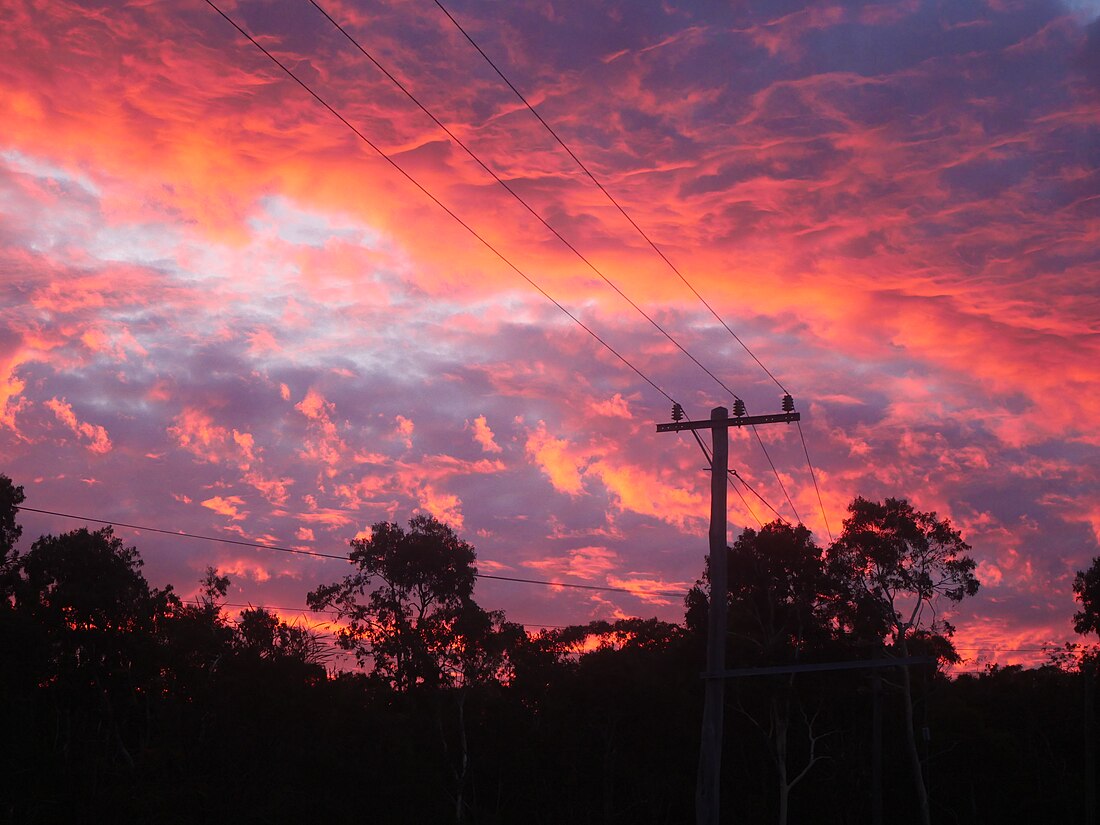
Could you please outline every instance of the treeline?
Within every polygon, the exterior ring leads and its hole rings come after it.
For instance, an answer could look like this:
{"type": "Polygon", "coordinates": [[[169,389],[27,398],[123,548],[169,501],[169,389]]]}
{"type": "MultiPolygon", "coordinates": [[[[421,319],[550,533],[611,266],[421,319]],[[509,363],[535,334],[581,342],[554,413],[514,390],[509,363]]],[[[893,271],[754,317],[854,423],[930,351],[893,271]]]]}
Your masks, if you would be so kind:
{"type": "MultiPolygon", "coordinates": [[[[209,569],[196,604],[144,580],[139,553],[105,529],[39,537],[25,552],[16,551],[22,490],[0,475],[0,821],[12,823],[212,822],[525,823],[681,823],[693,821],[709,586],[705,575],[686,600],[683,623],[628,619],[531,633],[475,603],[475,551],[445,525],[421,515],[407,525],[375,524],[370,537],[351,542],[352,573],[309,594],[310,605],[340,614],[339,643],[364,666],[354,672],[331,672],[328,643],[258,607],[230,615],[222,606],[230,581],[209,569]]],[[[735,667],[791,665],[924,655],[938,664],[877,670],[857,669],[734,678],[727,687],[723,822],[1085,822],[1095,784],[1093,724],[1096,695],[1093,659],[1067,656],[1039,669],[1001,668],[948,680],[939,665],[955,658],[950,628],[929,612],[935,601],[966,598],[978,591],[967,546],[949,524],[902,502],[855,501],[839,541],[819,549],[806,529],[777,523],[745,532],[728,552],[730,575],[728,662],[735,667]]],[[[1095,631],[1095,575],[1080,574],[1078,628],[1095,631]]]]}

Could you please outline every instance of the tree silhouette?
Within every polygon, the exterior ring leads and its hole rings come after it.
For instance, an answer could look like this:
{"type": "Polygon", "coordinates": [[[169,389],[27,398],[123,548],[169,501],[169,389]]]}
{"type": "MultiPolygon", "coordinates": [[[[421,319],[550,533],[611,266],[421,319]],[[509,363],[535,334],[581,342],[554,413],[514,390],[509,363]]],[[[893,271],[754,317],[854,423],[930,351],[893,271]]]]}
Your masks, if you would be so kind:
{"type": "MultiPolygon", "coordinates": [[[[1100,647],[1093,646],[1081,656],[1081,672],[1085,685],[1085,707],[1084,726],[1086,739],[1085,752],[1086,791],[1085,799],[1086,821],[1095,822],[1096,802],[1096,790],[1098,782],[1096,752],[1097,748],[1095,732],[1097,699],[1100,695],[1100,669],[1097,664],[1100,659],[1100,647]]],[[[1073,585],[1073,593],[1082,607],[1074,616],[1074,628],[1077,633],[1083,634],[1094,633],[1100,636],[1100,557],[1096,557],[1087,571],[1077,571],[1073,585]]]]}
{"type": "Polygon", "coordinates": [[[1082,607],[1074,616],[1074,628],[1077,633],[1082,634],[1094,633],[1100,636],[1100,556],[1094,558],[1090,567],[1084,571],[1077,571],[1073,585],[1073,590],[1075,597],[1082,607]]]}
{"type": "Polygon", "coordinates": [[[108,527],[94,531],[84,529],[38,538],[27,552],[15,558],[11,577],[10,616],[16,651],[6,664],[18,673],[17,695],[31,714],[30,728],[51,722],[57,731],[41,756],[58,770],[49,792],[79,797],[106,780],[134,774],[152,736],[152,708],[159,700],[161,678],[159,638],[170,605],[170,593],[151,589],[140,572],[141,560],[135,548],[125,546],[108,527]]]}
{"type": "Polygon", "coordinates": [[[347,624],[337,633],[340,646],[354,653],[360,665],[373,661],[372,675],[400,693],[426,693],[437,709],[437,727],[451,767],[456,821],[463,818],[470,757],[465,709],[470,688],[507,677],[507,649],[523,628],[506,623],[503,613],[483,611],[471,598],[476,575],[474,547],[458,537],[452,528],[428,515],[417,515],[408,522],[408,531],[389,521],[373,524],[369,538],[353,539],[349,558],[358,569],[337,583],[319,586],[306,597],[313,610],[334,609],[347,624]],[[444,692],[453,702],[455,715],[454,734],[449,736],[440,708],[444,692]]]}
{"type": "Polygon", "coordinates": [[[5,565],[11,552],[21,535],[22,529],[16,520],[16,513],[25,496],[22,487],[14,485],[10,478],[5,475],[0,474],[0,566],[5,565]]]}
{"type": "MultiPolygon", "coordinates": [[[[850,517],[844,521],[843,532],[827,550],[827,569],[840,586],[837,614],[842,627],[858,638],[885,643],[898,658],[910,656],[912,647],[939,637],[940,650],[955,655],[948,641],[954,629],[947,621],[936,618],[936,601],[941,598],[956,602],[975,594],[979,587],[974,560],[965,554],[971,549],[947,519],[938,519],[935,513],[916,511],[907,501],[888,498],[882,504],[857,497],[849,506],[850,517]]],[[[929,801],[914,729],[912,680],[909,667],[902,667],[906,738],[911,769],[923,824],[930,823],[929,801]]]]}
{"type": "Polygon", "coordinates": [[[444,655],[453,638],[449,632],[472,593],[476,573],[474,548],[454,534],[453,529],[428,515],[417,515],[409,521],[409,531],[391,522],[374,523],[369,538],[351,540],[350,562],[358,569],[337,583],[319,586],[306,597],[313,610],[334,610],[346,624],[338,633],[339,645],[354,653],[361,666],[372,660],[374,674],[398,690],[407,691],[419,685],[436,686],[452,680],[456,674],[447,670],[444,655]]]}
{"type": "MultiPolygon", "coordinates": [[[[835,600],[836,587],[826,572],[822,552],[805,526],[776,521],[755,530],[747,527],[727,551],[729,660],[741,666],[790,664],[822,658],[833,651],[834,627],[831,613],[835,600]]],[[[757,685],[735,684],[733,693],[738,711],[764,736],[778,778],[777,795],[778,823],[787,823],[791,792],[821,759],[822,720],[819,707],[810,712],[798,692],[794,674],[763,679],[766,690],[759,690],[757,685]],[[794,728],[805,734],[805,744],[796,765],[791,739],[794,728]]],[[[709,600],[706,572],[687,597],[688,623],[701,628],[705,623],[709,600]]]]}

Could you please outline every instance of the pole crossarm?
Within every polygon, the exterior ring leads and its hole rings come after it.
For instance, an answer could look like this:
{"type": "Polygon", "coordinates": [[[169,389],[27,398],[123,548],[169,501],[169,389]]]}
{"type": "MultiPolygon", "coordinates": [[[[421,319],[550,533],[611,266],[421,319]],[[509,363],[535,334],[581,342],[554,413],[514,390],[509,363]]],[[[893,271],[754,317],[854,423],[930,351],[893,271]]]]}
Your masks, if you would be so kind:
{"type": "Polygon", "coordinates": [[[718,679],[772,675],[778,675],[811,672],[877,668],[934,664],[937,658],[926,656],[907,656],[909,657],[817,663],[783,666],[772,666],[729,669],[714,673],[703,673],[702,679],[718,679]]]}
{"type": "MultiPolygon", "coordinates": [[[[724,423],[725,426],[736,427],[761,424],[790,423],[800,421],[800,413],[796,412],[728,418],[724,423]]],[[[688,430],[710,429],[714,426],[712,420],[708,420],[670,422],[656,424],[657,433],[668,432],[676,432],[688,430]]]]}

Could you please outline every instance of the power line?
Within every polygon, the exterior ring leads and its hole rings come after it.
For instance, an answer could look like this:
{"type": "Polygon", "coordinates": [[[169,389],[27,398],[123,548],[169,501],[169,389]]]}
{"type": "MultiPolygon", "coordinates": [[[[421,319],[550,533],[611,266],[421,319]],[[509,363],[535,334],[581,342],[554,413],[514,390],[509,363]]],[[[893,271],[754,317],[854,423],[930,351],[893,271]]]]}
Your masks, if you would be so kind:
{"type": "Polygon", "coordinates": [[[833,541],[833,536],[828,521],[816,475],[809,454],[808,449],[801,425],[800,421],[797,422],[798,430],[813,483],[823,518],[830,540],[833,541]]]}
{"type": "MultiPolygon", "coordinates": [[[[211,0],[206,3],[285,73],[346,126],[358,137],[502,261],[636,374],[668,400],[675,403],[673,398],[624,356],[561,304],[479,233],[440,200],[365,135],[222,10],[211,0]]],[[[400,81],[389,72],[349,33],[314,0],[309,1],[366,57],[479,164],[489,174],[561,242],[675,346],[736,400],[739,396],[628,296],[557,230],[552,226],[419,101],[400,81]]],[[[759,433],[752,427],[758,442],[797,521],[801,518],[759,433]]]]}
{"type": "Polygon", "coordinates": [[[619,587],[589,585],[538,580],[477,573],[478,578],[501,581],[567,587],[578,589],[625,593],[640,596],[661,595],[659,596],[682,597],[687,593],[681,592],[648,590],[642,591],[619,587]]]}
{"type": "MultiPolygon", "coordinates": [[[[673,398],[549,294],[476,231],[407,172],[278,59],[224,12],[211,0],[205,0],[209,5],[276,65],[393,167],[506,264],[628,367],[671,402],[676,403],[673,398]]],[[[735,399],[741,398],[644,311],[529,205],[456,136],[370,54],[314,0],[309,1],[351,42],[484,169],[568,248],[671,342],[735,399]]],[[[801,519],[761,437],[754,426],[753,431],[797,521],[801,519]]]]}
{"type": "Polygon", "coordinates": [[[664,390],[553,297],[492,244],[440,200],[333,107],[215,4],[212,0],[204,1],[278,67],[384,160],[505,264],[585,331],[620,361],[670,402],[675,403],[674,399],[664,390]]]}
{"type": "MultiPolygon", "coordinates": [[[[738,494],[746,508],[763,528],[764,523],[748,504],[741,492],[733,483],[734,477],[738,480],[764,504],[783,524],[789,524],[777,510],[734,469],[727,469],[728,480],[732,489],[738,494]]],[[[704,443],[695,430],[690,430],[708,462],[712,466],[712,458],[704,443]]]]}
{"type": "MultiPolygon", "coordinates": [[[[768,450],[767,450],[755,424],[752,424],[751,428],[763,450],[765,456],[787,501],[791,508],[797,522],[801,523],[802,520],[787,490],[786,486],[782,480],[768,450]]],[[[778,517],[778,512],[775,513],[778,517]]]]}
{"type": "Polygon", "coordinates": [[[271,544],[192,533],[180,530],[172,530],[123,522],[30,507],[23,505],[19,505],[15,508],[21,511],[31,512],[135,530],[144,531],[182,538],[222,543],[281,552],[291,554],[350,562],[349,556],[332,554],[271,544]]]}
{"type": "MultiPolygon", "coordinates": [[[[215,542],[300,555],[351,562],[350,557],[272,544],[247,541],[160,528],[30,507],[20,504],[14,509],[140,531],[151,532],[176,537],[215,542]]],[[[654,596],[684,597],[685,593],[681,592],[634,589],[626,588],[493,575],[478,572],[474,574],[477,578],[508,582],[594,591],[625,593],[641,597],[654,596]]]]}
{"type": "MultiPolygon", "coordinates": [[[[489,166],[460,138],[418,99],[399,79],[390,72],[350,33],[315,0],[308,1],[366,58],[456,144],[504,189],[510,195],[595,274],[611,288],[637,312],[723,389],[735,399],[741,400],[739,396],[660,324],[647,313],[617,285],[613,282],[572,243],[553,226],[489,166]]],[[[797,521],[802,521],[790,496],[760,435],[753,425],[753,431],[762,450],[797,521]]],[[[673,266],[676,272],[708,308],[704,299],[673,266]]],[[[626,217],[631,219],[612,197],[613,202],[626,217]]],[[[610,197],[596,179],[589,173],[593,180],[610,197]]],[[[572,157],[581,163],[569,149],[565,147],[572,157]]],[[[671,262],[657,250],[671,267],[671,262]]],[[[564,146],[559,137],[558,142],[564,146]]],[[[780,388],[786,391],[780,383],[780,388]]]]}
{"type": "MultiPolygon", "coordinates": [[[[751,507],[740,491],[733,483],[731,477],[727,477],[730,486],[736,493],[751,516],[763,527],[764,523],[751,507]]],[[[713,472],[713,460],[703,441],[696,430],[690,430],[708,463],[710,466],[710,471],[713,472]]]]}
{"type": "Polygon", "coordinates": [[[734,469],[730,468],[728,472],[731,477],[735,478],[739,481],[769,509],[776,516],[778,520],[789,526],[789,522],[754,488],[734,469]]]}
{"type": "MultiPolygon", "coordinates": [[[[436,5],[507,86],[592,182],[653,250],[687,287],[718,322],[785,394],[789,394],[787,389],[735,332],[664,252],[657,245],[588,167],[566,143],[458,21],[439,0],[434,0],[436,5]]],[[[754,433],[797,520],[802,520],[777,471],[765,445],[753,426],[754,433]]],[[[832,535],[821,497],[815,473],[800,428],[807,464],[818,498],[826,528],[831,540],[832,535]]],[[[715,378],[722,387],[736,397],[722,382],[715,378]]],[[[684,352],[695,362],[694,357],[681,347],[684,352]]],[[[700,365],[713,379],[713,373],[700,365]]],[[[309,1],[317,6],[316,0],[309,1]]]]}
{"type": "Polygon", "coordinates": [[[631,298],[556,228],[552,225],[517,192],[478,156],[473,150],[434,114],[397,78],[390,72],[351,34],[338,22],[315,0],[308,0],[337,30],[445,133],[453,141],[529,213],[596,275],[667,339],[729,394],[736,399],[740,397],[631,298]]]}
{"type": "Polygon", "coordinates": [[[627,212],[624,208],[562,139],[546,120],[542,117],[515,85],[509,80],[495,63],[439,0],[433,0],[436,4],[458,30],[554,139],[656,253],[692,292],[714,317],[732,336],[783,392],[787,393],[786,387],[781,383],[703,297],[674,264],[627,212]]]}
{"type": "MultiPolygon", "coordinates": [[[[737,394],[647,313],[617,285],[612,281],[490,167],[437,117],[397,78],[390,72],[351,34],[315,0],[308,1],[360,52],[423,112],[454,142],[521,205],[582,262],[657,330],[733,398],[741,400],[737,394]]],[[[801,522],[801,518],[773,462],[765,444],[754,426],[753,431],[762,450],[797,521],[801,522]]],[[[690,285],[674,266],[673,269],[705,305],[709,308],[702,296],[690,285]]],[[[557,140],[581,166],[585,168],[567,146],[550,130],[557,140]]],[[[611,198],[609,194],[589,172],[589,177],[611,198]]],[[[612,198],[612,202],[630,220],[620,205],[612,198]]],[[[672,266],[671,262],[657,249],[658,254],[672,266]]],[[[508,82],[498,68],[497,73],[508,82]]],[[[542,124],[551,129],[540,117],[542,124]]],[[[726,326],[732,335],[733,330],[726,326]]],[[[633,225],[641,231],[631,219],[633,225]]],[[[777,382],[782,390],[786,390],[777,382]]],[[[446,9],[440,6],[446,14],[446,9]]],[[[643,237],[649,238],[642,232],[643,237]]]]}

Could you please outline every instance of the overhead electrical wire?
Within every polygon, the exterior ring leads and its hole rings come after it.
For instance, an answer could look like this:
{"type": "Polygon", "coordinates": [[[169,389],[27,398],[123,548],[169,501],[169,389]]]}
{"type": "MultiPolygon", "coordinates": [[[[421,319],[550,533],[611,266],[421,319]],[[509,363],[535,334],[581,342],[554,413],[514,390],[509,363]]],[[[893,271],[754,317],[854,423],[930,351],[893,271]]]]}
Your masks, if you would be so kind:
{"type": "MultiPolygon", "coordinates": [[[[123,528],[160,534],[175,537],[214,542],[319,558],[338,560],[350,563],[351,559],[346,555],[338,555],[273,544],[234,539],[161,528],[31,507],[18,504],[18,510],[123,528]]],[[[495,575],[477,572],[475,578],[499,581],[594,591],[623,593],[641,597],[654,596],[683,597],[686,592],[680,592],[637,589],[495,575]]]]}
{"type": "Polygon", "coordinates": [[[727,471],[731,477],[735,478],[739,481],[751,492],[776,516],[778,520],[789,526],[790,524],[765,498],[742,477],[736,470],[731,468],[727,471]]]}
{"type": "MultiPolygon", "coordinates": [[[[435,4],[515,95],[524,106],[539,122],[556,142],[671,270],[684,284],[719,323],[782,391],[789,395],[788,390],[736,333],[673,262],[626,210],[613,195],[543,117],[461,24],[439,0],[432,0],[435,4]]],[[[814,470],[799,422],[799,431],[803,444],[808,468],[816,491],[827,532],[833,540],[814,470]]],[[[801,523],[801,518],[782,481],[755,426],[753,431],[797,520],[801,523]]],[[[316,6],[315,0],[309,0],[316,6]]],[[[720,385],[729,391],[720,381],[720,385]]]]}
{"type": "MultiPolygon", "coordinates": [[[[552,225],[430,110],[393,74],[384,66],[316,0],[309,0],[310,4],[395,86],[514,199],[585,265],[669,341],[734,399],[743,399],[630,297],[556,228],[552,225]]],[[[736,339],[740,340],[695,289],[660,251],[607,191],[575,156],[540,116],[540,121],[624,215],[691,289],[695,294],[736,339]]],[[[797,521],[801,522],[801,518],[755,425],[752,430],[797,521]]],[[[515,92],[514,87],[497,68],[497,72],[515,92]]],[[[746,351],[767,371],[753,353],[745,347],[746,351]]],[[[520,99],[533,111],[524,98],[520,94],[520,99]]],[[[786,393],[784,386],[776,380],[777,385],[786,393]]],[[[441,9],[450,16],[441,4],[441,9]]]]}
{"type": "Polygon", "coordinates": [[[784,393],[788,392],[784,386],[771,372],[703,297],[693,285],[657,245],[594,174],[562,139],[552,127],[537,111],[522,93],[510,80],[442,3],[438,0],[434,0],[436,5],[495,72],[568,155],[655,252],[691,291],[713,316],[731,335],[760,367],[784,393]]]}
{"type": "MultiPolygon", "coordinates": [[[[211,0],[204,1],[285,73],[389,164],[514,271],[640,377],[672,403],[677,403],[671,396],[589,327],[582,322],[472,227],[441,201],[333,107],[211,0]]],[[[485,164],[459,139],[429,111],[391,74],[387,71],[337,22],[314,0],[309,0],[313,5],[419,107],[515,198],[551,232],[669,340],[734,398],[740,397],[627,296],[566,239],[546,221],[485,164]]],[[[754,425],[753,430],[797,519],[801,521],[791,499],[759,434],[754,425]]]]}
{"type": "Polygon", "coordinates": [[[625,365],[670,402],[675,403],[674,399],[663,389],[552,296],[491,243],[438,198],[346,118],[245,30],[211,0],[204,0],[208,5],[288,76],[349,129],[362,141],[499,259],[535,289],[625,365]]]}
{"type": "MultiPolygon", "coordinates": [[[[490,251],[636,374],[668,400],[675,403],[674,399],[663,389],[552,296],[472,227],[439,199],[364,134],[211,0],[204,1],[278,67],[397,171],[472,235],[490,251]]],[[[567,247],[682,352],[735,399],[740,397],[643,310],[531,207],[425,107],[314,0],[309,1],[351,42],[484,169],[567,247]]],[[[753,425],[753,431],[797,520],[801,520],[788,492],[759,434],[753,425]]]]}
{"type": "MultiPolygon", "coordinates": [[[[732,478],[727,472],[727,480],[730,486],[741,500],[745,508],[754,519],[763,527],[764,523],[751,507],[738,488],[733,483],[732,478]]],[[[708,464],[708,470],[712,473],[714,472],[713,459],[710,453],[696,430],[690,430],[702,452],[708,464]]]]}
{"type": "Polygon", "coordinates": [[[531,215],[586,266],[625,301],[660,333],[728,393],[735,398],[739,396],[631,298],[598,267],[477,155],[474,151],[433,113],[397,78],[390,72],[350,33],[315,0],[308,1],[360,52],[444,132],[455,143],[505,190],[531,215]]]}
{"type": "Polygon", "coordinates": [[[830,541],[831,543],[834,538],[830,527],[828,521],[816,475],[810,458],[808,449],[801,425],[800,419],[797,424],[799,434],[804,451],[814,488],[818,499],[821,512],[830,541]]]}

